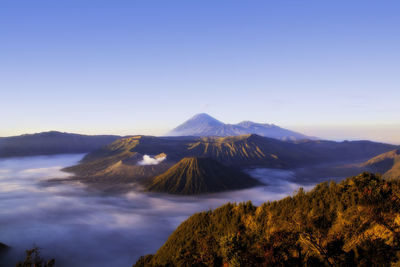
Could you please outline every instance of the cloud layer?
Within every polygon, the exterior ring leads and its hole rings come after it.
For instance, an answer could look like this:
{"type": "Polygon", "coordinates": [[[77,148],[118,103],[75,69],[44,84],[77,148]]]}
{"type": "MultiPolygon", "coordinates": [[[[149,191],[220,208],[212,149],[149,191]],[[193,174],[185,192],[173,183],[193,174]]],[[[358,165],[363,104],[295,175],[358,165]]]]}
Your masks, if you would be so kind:
{"type": "Polygon", "coordinates": [[[270,185],[250,189],[199,196],[174,196],[162,194],[131,191],[122,195],[107,195],[101,192],[90,190],[80,183],[71,183],[63,184],[43,181],[51,177],[65,177],[66,174],[60,171],[61,166],[70,166],[80,160],[82,155],[66,155],[62,156],[18,158],[7,160],[0,160],[0,168],[1,172],[0,187],[0,241],[14,247],[13,253],[2,261],[7,266],[13,266],[18,259],[24,258],[24,251],[35,244],[42,248],[43,258],[56,258],[57,267],[70,266],[94,266],[98,267],[113,266],[131,266],[139,256],[155,252],[182,221],[196,212],[215,208],[229,201],[243,201],[252,200],[257,206],[265,201],[279,199],[290,194],[300,186],[293,181],[293,173],[280,170],[259,169],[248,171],[254,176],[270,185]]]}

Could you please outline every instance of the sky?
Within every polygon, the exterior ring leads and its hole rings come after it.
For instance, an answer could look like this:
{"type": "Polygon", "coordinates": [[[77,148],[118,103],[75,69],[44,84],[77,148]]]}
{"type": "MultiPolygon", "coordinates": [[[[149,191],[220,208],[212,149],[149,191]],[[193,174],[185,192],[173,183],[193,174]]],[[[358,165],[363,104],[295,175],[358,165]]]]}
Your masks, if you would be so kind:
{"type": "Polygon", "coordinates": [[[226,123],[235,123],[245,120],[275,124],[311,135],[335,140],[369,139],[400,144],[400,15],[400,1],[343,0],[331,1],[238,1],[234,0],[170,1],[101,1],[62,0],[58,1],[2,0],[0,6],[0,137],[51,130],[93,134],[147,134],[160,135],[198,113],[205,112],[226,123]]]}

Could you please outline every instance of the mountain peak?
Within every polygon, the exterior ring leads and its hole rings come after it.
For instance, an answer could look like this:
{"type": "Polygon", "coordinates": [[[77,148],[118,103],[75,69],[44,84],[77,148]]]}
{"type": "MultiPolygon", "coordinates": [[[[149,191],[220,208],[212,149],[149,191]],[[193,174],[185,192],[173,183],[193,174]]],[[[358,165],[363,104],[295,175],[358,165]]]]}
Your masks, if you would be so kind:
{"type": "Polygon", "coordinates": [[[173,136],[219,136],[223,137],[230,136],[234,136],[250,134],[256,134],[260,136],[284,140],[293,140],[312,139],[305,135],[279,127],[273,124],[263,124],[250,121],[243,121],[237,124],[226,124],[216,119],[205,113],[201,113],[194,116],[168,133],[166,135],[173,136]]]}
{"type": "Polygon", "coordinates": [[[167,193],[189,195],[223,191],[228,190],[242,189],[258,185],[261,183],[241,171],[226,166],[214,159],[205,157],[188,157],[184,158],[164,173],[154,178],[150,185],[148,186],[148,190],[158,192],[163,192],[167,193]]]}
{"type": "Polygon", "coordinates": [[[263,123],[258,123],[251,121],[243,121],[237,124],[238,125],[246,128],[255,127],[277,127],[273,124],[263,123]]]}
{"type": "Polygon", "coordinates": [[[244,127],[252,127],[256,125],[260,125],[261,124],[250,121],[243,121],[237,124],[238,125],[244,127]]]}
{"type": "Polygon", "coordinates": [[[166,135],[173,136],[187,136],[194,135],[198,136],[205,135],[212,129],[223,127],[225,124],[205,113],[201,113],[194,116],[177,127],[166,135]]]}
{"type": "Polygon", "coordinates": [[[218,120],[206,113],[200,113],[195,115],[187,121],[185,122],[194,121],[210,122],[208,123],[222,124],[220,125],[224,124],[222,122],[218,120]]]}
{"type": "Polygon", "coordinates": [[[192,118],[192,119],[199,118],[209,118],[214,119],[213,117],[206,113],[197,113],[199,114],[195,114],[192,118]]]}

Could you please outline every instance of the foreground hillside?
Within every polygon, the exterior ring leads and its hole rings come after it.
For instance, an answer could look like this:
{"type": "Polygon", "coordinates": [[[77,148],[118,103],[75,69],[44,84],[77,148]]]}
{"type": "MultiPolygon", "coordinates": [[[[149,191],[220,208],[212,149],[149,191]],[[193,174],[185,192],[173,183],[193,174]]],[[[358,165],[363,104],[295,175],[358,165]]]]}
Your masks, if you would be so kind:
{"type": "Polygon", "coordinates": [[[233,204],[229,203],[215,210],[195,214],[180,225],[155,255],[148,255],[139,259],[135,266],[388,266],[400,264],[400,183],[399,179],[388,181],[369,173],[364,173],[345,180],[338,184],[333,182],[319,184],[311,191],[306,193],[301,189],[292,197],[288,197],[279,201],[269,202],[257,207],[250,203],[233,204]]]}
{"type": "Polygon", "coordinates": [[[106,135],[84,135],[52,131],[50,132],[45,132],[34,134],[27,134],[18,136],[6,137],[0,137],[0,157],[15,157],[24,156],[47,155],[56,154],[79,153],[86,153],[97,149],[120,138],[120,136],[106,135]]]}

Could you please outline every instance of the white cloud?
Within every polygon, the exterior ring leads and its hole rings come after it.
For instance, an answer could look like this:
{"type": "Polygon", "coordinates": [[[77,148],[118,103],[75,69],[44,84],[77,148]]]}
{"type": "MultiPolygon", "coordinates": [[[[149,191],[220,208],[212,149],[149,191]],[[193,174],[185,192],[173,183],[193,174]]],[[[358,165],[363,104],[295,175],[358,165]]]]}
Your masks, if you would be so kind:
{"type": "Polygon", "coordinates": [[[142,160],[137,163],[140,165],[156,165],[160,163],[166,159],[165,155],[164,157],[154,158],[148,155],[144,155],[142,160]]]}

